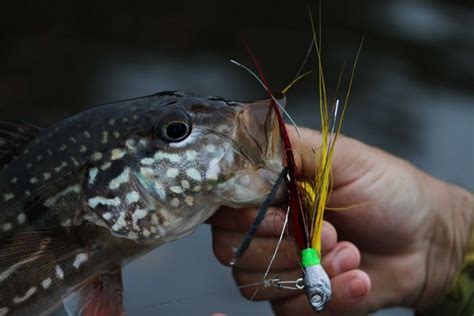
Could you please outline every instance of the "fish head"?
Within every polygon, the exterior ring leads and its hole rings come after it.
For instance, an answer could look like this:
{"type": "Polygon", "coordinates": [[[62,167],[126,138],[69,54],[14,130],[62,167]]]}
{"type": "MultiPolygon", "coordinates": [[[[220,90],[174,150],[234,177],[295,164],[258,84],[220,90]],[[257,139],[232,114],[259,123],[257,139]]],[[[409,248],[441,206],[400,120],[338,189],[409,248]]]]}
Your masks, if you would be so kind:
{"type": "MultiPolygon", "coordinates": [[[[283,168],[283,149],[280,130],[274,108],[274,102],[284,105],[286,99],[282,98],[278,100],[267,99],[254,102],[240,103],[236,110],[236,114],[229,124],[231,132],[230,137],[231,141],[226,145],[229,149],[220,161],[221,179],[214,188],[214,192],[222,200],[225,205],[230,207],[259,206],[267,197],[283,168]]],[[[283,186],[278,190],[276,201],[280,200],[284,195],[285,190],[283,186]]]]}
{"type": "MultiPolygon", "coordinates": [[[[163,218],[161,227],[164,233],[171,234],[173,239],[181,234],[186,234],[209,217],[221,206],[235,207],[258,206],[263,202],[272,188],[283,168],[282,161],[282,146],[279,127],[273,107],[273,101],[241,102],[228,101],[219,97],[206,98],[188,96],[179,98],[159,110],[148,110],[145,127],[148,123],[149,137],[145,147],[138,153],[140,157],[137,177],[143,186],[154,199],[155,209],[158,217],[163,218]]],[[[277,195],[280,200],[286,191],[282,188],[277,195]]],[[[277,101],[284,104],[284,98],[277,101]]]]}

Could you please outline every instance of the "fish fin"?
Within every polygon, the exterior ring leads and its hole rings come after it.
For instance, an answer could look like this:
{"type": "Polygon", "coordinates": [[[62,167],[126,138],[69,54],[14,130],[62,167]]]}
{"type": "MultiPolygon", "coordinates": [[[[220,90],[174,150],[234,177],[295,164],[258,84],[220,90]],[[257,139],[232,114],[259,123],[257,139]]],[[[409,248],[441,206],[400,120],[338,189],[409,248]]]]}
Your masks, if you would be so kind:
{"type": "MultiPolygon", "coordinates": [[[[84,236],[80,234],[84,232],[86,237],[89,232],[82,227],[73,227],[71,228],[59,228],[36,231],[19,232],[0,240],[0,302],[15,302],[15,298],[20,298],[33,289],[36,293],[24,303],[37,304],[43,306],[52,306],[61,300],[62,287],[69,282],[71,275],[75,275],[88,267],[89,262],[88,258],[98,249],[84,241],[84,236]],[[49,296],[42,296],[47,288],[49,296]]],[[[11,308],[20,306],[12,303],[11,308]]]]}
{"type": "Polygon", "coordinates": [[[47,233],[54,233],[56,229],[60,231],[64,228],[69,227],[78,227],[77,224],[81,222],[81,218],[84,213],[84,209],[81,204],[83,182],[85,177],[83,173],[77,174],[68,174],[59,179],[39,185],[24,195],[20,195],[9,201],[1,203],[0,214],[0,246],[3,239],[16,234],[20,231],[26,231],[30,234],[38,233],[42,234],[47,233]],[[1,229],[3,225],[8,225],[9,229],[1,229]],[[70,193],[62,195],[59,192],[67,192],[68,189],[70,193]],[[78,207],[71,208],[70,205],[77,205],[78,207]],[[59,194],[52,194],[57,191],[59,194]]]}
{"type": "Polygon", "coordinates": [[[82,243],[80,235],[83,229],[79,227],[63,227],[65,228],[46,229],[42,230],[19,232],[1,239],[0,248],[0,271],[4,271],[16,263],[24,261],[31,262],[33,266],[40,261],[42,266],[48,266],[55,262],[61,262],[78,254],[84,252],[88,252],[90,247],[82,243]]]}
{"type": "Polygon", "coordinates": [[[0,121],[0,166],[7,164],[11,159],[14,153],[23,145],[29,141],[36,136],[40,132],[40,128],[28,123],[24,122],[15,123],[0,121]]]}
{"type": "Polygon", "coordinates": [[[74,292],[63,301],[64,306],[69,316],[107,316],[112,315],[117,316],[121,316],[125,315],[123,303],[123,289],[121,269],[122,268],[118,267],[97,275],[89,279],[82,284],[75,288],[74,292]]]}

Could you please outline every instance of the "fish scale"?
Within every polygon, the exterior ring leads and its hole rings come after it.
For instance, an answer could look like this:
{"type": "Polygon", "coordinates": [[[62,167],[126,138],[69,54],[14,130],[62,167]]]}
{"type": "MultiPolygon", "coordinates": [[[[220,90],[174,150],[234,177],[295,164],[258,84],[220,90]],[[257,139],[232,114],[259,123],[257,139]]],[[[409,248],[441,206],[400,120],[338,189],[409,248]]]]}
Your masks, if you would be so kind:
{"type": "Polygon", "coordinates": [[[44,128],[37,128],[28,124],[0,123],[0,219],[0,315],[46,315],[63,302],[69,314],[88,315],[99,308],[106,314],[120,315],[123,311],[121,268],[132,260],[165,243],[189,234],[221,206],[238,207],[260,205],[282,169],[280,138],[277,124],[267,124],[273,116],[270,100],[247,103],[231,101],[218,97],[201,97],[181,92],[163,92],[154,95],[106,104],[88,109],[44,128]]]}

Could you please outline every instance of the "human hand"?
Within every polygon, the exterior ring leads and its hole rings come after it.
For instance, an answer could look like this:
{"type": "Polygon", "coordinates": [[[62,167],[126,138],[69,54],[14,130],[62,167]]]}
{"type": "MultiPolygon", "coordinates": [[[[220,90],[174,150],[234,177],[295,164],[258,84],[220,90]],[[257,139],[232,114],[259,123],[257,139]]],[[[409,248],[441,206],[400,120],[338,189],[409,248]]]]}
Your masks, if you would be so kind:
{"type": "MultiPolygon", "coordinates": [[[[323,229],[323,265],[331,279],[333,296],[326,313],[339,314],[349,311],[353,314],[364,313],[388,306],[401,305],[422,309],[432,303],[449,289],[455,272],[462,260],[471,225],[474,201],[471,194],[460,188],[438,180],[422,172],[403,160],[349,138],[341,137],[336,144],[333,162],[334,186],[329,202],[329,208],[350,208],[342,211],[328,211],[323,229]]],[[[233,269],[234,276],[240,285],[261,281],[283,226],[284,211],[273,208],[266,217],[249,249],[233,269]]],[[[219,211],[212,219],[214,252],[221,263],[228,264],[234,255],[232,248],[237,246],[256,215],[257,209],[233,210],[228,209],[219,211]]],[[[270,300],[277,315],[310,315],[312,311],[304,293],[265,288],[258,292],[256,299],[270,300]]],[[[289,128],[298,166],[302,174],[311,177],[316,167],[313,150],[320,146],[320,137],[317,132],[307,129],[300,129],[301,139],[289,128]]],[[[273,266],[270,276],[278,275],[281,280],[296,280],[302,273],[297,259],[298,253],[292,240],[286,238],[279,249],[280,255],[273,266]]],[[[253,288],[242,289],[243,296],[250,297],[254,292],[253,288]]]]}

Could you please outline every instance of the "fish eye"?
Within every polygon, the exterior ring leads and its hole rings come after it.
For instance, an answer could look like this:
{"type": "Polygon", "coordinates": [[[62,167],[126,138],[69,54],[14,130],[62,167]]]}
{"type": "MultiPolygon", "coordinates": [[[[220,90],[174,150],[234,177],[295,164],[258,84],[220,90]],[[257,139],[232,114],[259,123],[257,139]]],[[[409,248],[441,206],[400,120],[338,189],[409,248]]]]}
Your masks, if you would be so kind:
{"type": "Polygon", "coordinates": [[[178,142],[183,140],[188,137],[191,131],[191,120],[188,114],[181,110],[172,108],[164,110],[157,121],[156,129],[161,139],[166,142],[178,142]]]}
{"type": "Polygon", "coordinates": [[[171,122],[165,126],[163,126],[162,135],[170,141],[178,141],[182,140],[188,136],[188,131],[190,131],[190,129],[187,123],[182,121],[173,121],[175,122],[171,122]]]}

